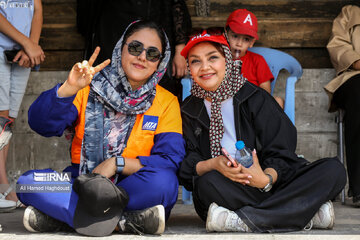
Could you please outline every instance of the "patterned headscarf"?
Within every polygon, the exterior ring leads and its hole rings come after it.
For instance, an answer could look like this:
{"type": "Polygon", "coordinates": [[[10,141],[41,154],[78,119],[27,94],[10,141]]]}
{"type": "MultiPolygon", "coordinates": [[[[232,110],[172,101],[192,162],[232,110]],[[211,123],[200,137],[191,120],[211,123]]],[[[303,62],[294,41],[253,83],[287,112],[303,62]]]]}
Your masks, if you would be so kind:
{"type": "Polygon", "coordinates": [[[221,155],[221,141],[223,137],[224,131],[224,126],[222,117],[221,112],[221,102],[234,96],[244,84],[247,80],[241,74],[241,60],[233,61],[232,56],[230,50],[228,46],[222,44],[222,49],[223,47],[226,63],[226,67],[225,76],[220,86],[214,91],[207,91],[202,88],[194,81],[191,90],[191,94],[197,97],[205,99],[207,98],[211,98],[211,110],[210,127],[209,134],[210,142],[211,154],[213,158],[221,155]]]}
{"type": "Polygon", "coordinates": [[[130,26],[140,21],[137,21],[130,24],[116,45],[113,51],[111,64],[95,75],[90,86],[90,91],[86,108],[85,117],[85,131],[82,146],[80,165],[80,174],[92,172],[93,169],[103,161],[114,156],[120,156],[125,148],[128,136],[131,131],[136,119],[137,114],[141,114],[147,111],[151,106],[156,94],[156,86],[165,73],[170,57],[170,46],[167,38],[165,34],[166,42],[166,47],[161,61],[157,69],[150,77],[146,83],[136,90],[132,90],[131,86],[124,72],[121,62],[122,49],[124,37],[130,26]]]}

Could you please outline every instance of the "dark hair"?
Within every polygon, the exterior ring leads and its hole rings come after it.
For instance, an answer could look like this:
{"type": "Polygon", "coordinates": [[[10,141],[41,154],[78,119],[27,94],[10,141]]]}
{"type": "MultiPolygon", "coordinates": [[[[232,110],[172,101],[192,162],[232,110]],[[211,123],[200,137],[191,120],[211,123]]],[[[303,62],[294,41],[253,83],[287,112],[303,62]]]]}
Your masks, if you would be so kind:
{"type": "Polygon", "coordinates": [[[221,44],[216,42],[208,42],[210,43],[218,50],[223,57],[225,57],[224,49],[223,48],[221,44]]]}
{"type": "Polygon", "coordinates": [[[121,48],[122,49],[128,38],[135,33],[143,29],[148,28],[155,30],[157,34],[160,39],[162,48],[162,56],[164,56],[164,54],[166,46],[166,39],[164,31],[154,22],[152,21],[145,21],[141,20],[139,21],[134,23],[128,28],[126,33],[125,33],[121,48]]]}

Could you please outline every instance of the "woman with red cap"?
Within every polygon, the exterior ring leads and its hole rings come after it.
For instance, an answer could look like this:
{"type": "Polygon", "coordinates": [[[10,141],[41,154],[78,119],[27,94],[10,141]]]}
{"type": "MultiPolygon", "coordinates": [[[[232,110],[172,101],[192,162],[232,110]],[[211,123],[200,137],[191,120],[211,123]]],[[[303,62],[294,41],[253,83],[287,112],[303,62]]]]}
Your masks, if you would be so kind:
{"type": "Polygon", "coordinates": [[[252,232],[281,232],[301,230],[305,227],[331,229],[334,224],[334,210],[331,202],[345,185],[346,179],[344,166],[335,158],[326,158],[311,163],[295,154],[297,136],[296,129],[275,100],[264,90],[246,81],[241,74],[241,69],[234,62],[226,39],[221,35],[212,35],[205,31],[203,33],[193,37],[183,49],[182,54],[187,59],[193,82],[191,91],[192,95],[185,99],[182,106],[183,132],[187,147],[187,153],[180,169],[180,181],[188,191],[192,191],[195,208],[199,216],[205,221],[207,231],[225,232],[229,231],[252,232]],[[239,164],[232,165],[226,157],[221,154],[221,147],[226,148],[231,156],[235,157],[235,143],[239,140],[244,141],[245,145],[252,149],[253,166],[246,168],[239,164]]]}

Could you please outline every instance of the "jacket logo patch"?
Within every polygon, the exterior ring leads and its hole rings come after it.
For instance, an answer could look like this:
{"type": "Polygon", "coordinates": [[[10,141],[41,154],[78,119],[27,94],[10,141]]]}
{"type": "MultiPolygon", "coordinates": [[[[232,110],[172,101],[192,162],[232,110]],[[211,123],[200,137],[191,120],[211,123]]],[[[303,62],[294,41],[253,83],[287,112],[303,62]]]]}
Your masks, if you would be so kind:
{"type": "Polygon", "coordinates": [[[143,121],[142,130],[146,130],[155,131],[157,127],[158,123],[158,116],[154,116],[144,115],[143,121]]]}

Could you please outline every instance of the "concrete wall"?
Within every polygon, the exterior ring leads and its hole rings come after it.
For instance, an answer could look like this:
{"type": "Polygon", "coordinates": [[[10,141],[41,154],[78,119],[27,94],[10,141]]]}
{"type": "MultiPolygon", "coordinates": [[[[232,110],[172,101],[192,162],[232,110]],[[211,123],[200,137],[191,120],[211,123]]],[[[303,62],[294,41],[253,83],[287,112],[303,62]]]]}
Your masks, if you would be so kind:
{"type": "MultiPolygon", "coordinates": [[[[297,154],[305,155],[305,158],[311,161],[321,158],[331,156],[336,156],[337,152],[337,126],[335,122],[335,117],[337,113],[330,113],[327,111],[328,107],[328,97],[323,88],[335,75],[335,71],[332,69],[304,69],[303,74],[296,84],[295,89],[296,93],[295,100],[295,124],[298,131],[298,137],[297,154]]],[[[286,72],[280,75],[279,84],[275,89],[274,95],[284,96],[285,81],[288,74],[286,72]]]]}
{"type": "MultiPolygon", "coordinates": [[[[63,137],[55,137],[49,138],[41,137],[30,129],[27,123],[27,112],[29,107],[41,92],[52,87],[57,83],[62,82],[67,78],[67,72],[63,71],[51,71],[47,72],[32,72],[27,88],[18,118],[15,125],[13,139],[12,137],[7,164],[7,169],[8,175],[12,182],[16,179],[24,172],[29,169],[50,168],[57,170],[61,170],[70,163],[69,144],[63,137]]],[[[301,79],[296,83],[296,126],[298,130],[298,142],[297,153],[312,161],[319,158],[336,155],[337,144],[336,125],[334,120],[335,114],[331,114],[327,112],[327,97],[322,87],[335,76],[335,72],[331,69],[304,69],[304,73],[301,79]]],[[[284,85],[287,73],[281,73],[275,95],[284,96],[284,85]]]]}

